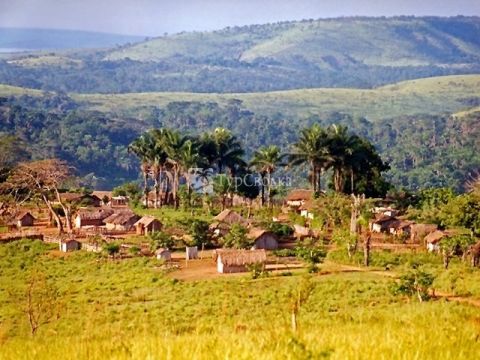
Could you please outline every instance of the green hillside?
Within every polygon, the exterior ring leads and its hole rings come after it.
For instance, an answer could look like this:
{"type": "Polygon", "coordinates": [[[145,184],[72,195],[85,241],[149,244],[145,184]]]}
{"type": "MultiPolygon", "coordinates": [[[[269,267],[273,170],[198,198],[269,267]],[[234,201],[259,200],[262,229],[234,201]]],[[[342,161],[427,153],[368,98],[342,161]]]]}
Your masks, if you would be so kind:
{"type": "Polygon", "coordinates": [[[476,18],[424,18],[403,17],[399,18],[347,18],[305,21],[242,27],[204,33],[185,33],[158,38],[110,53],[106,59],[114,60],[129,58],[133,60],[148,61],[156,61],[172,57],[203,58],[218,58],[240,60],[250,62],[260,59],[274,59],[283,63],[304,61],[323,68],[333,69],[351,64],[358,64],[388,66],[417,66],[439,64],[464,64],[476,62],[480,59],[480,20],[476,18]]]}
{"type": "MultiPolygon", "coordinates": [[[[191,92],[198,93],[250,93],[302,89],[329,88],[356,88],[369,89],[406,80],[440,76],[474,74],[480,74],[480,17],[425,17],[365,18],[360,17],[286,22],[228,28],[216,31],[179,33],[140,42],[96,50],[77,49],[73,51],[52,53],[18,54],[0,57],[0,83],[43,90],[82,93],[191,92]]],[[[78,46],[72,39],[72,47],[78,46]]]]}
{"type": "Polygon", "coordinates": [[[173,101],[217,102],[223,104],[232,99],[240,99],[246,107],[259,114],[272,115],[279,113],[285,116],[299,118],[317,114],[327,114],[333,112],[339,112],[351,114],[355,116],[363,116],[373,120],[404,115],[453,113],[468,108],[480,102],[480,75],[449,76],[408,81],[371,90],[355,89],[306,89],[263,93],[211,94],[187,93],[142,93],[120,94],[72,94],[73,98],[88,108],[103,111],[125,112],[133,116],[140,109],[146,107],[162,107],[173,101]]]}

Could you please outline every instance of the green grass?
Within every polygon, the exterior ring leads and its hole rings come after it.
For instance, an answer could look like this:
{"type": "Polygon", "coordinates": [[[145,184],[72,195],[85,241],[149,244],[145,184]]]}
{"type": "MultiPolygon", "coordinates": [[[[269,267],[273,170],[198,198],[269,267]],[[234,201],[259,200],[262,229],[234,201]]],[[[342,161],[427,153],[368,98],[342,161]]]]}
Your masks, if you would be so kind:
{"type": "Polygon", "coordinates": [[[133,210],[139,215],[142,216],[148,215],[153,216],[161,221],[163,225],[172,226],[178,224],[178,223],[188,219],[196,219],[206,221],[211,221],[213,217],[207,214],[201,209],[193,209],[193,213],[191,210],[184,210],[180,208],[176,210],[172,207],[163,207],[159,209],[155,209],[151,208],[147,209],[140,207],[138,207],[133,210]]]}
{"type": "MultiPolygon", "coordinates": [[[[469,110],[469,106],[465,102],[466,98],[480,98],[480,75],[456,75],[421,79],[402,82],[370,90],[366,89],[336,89],[330,88],[308,89],[255,93],[220,94],[212,93],[192,93],[172,92],[109,94],[70,94],[74,100],[80,102],[84,108],[107,112],[112,111],[125,113],[137,116],[143,108],[155,106],[165,106],[171,102],[180,101],[217,102],[224,105],[231,99],[239,99],[243,101],[245,107],[259,114],[272,115],[281,112],[284,116],[305,117],[316,114],[321,116],[336,112],[347,112],[355,116],[364,116],[373,121],[392,117],[425,114],[432,114],[455,113],[469,110]]],[[[34,96],[41,95],[41,91],[4,85],[0,85],[0,96],[20,95],[25,94],[34,96]]]]}
{"type": "Polygon", "coordinates": [[[480,334],[480,318],[478,310],[469,306],[441,301],[421,303],[392,296],[388,290],[392,280],[375,274],[347,273],[313,277],[314,292],[299,314],[299,332],[293,335],[290,330],[290,292],[298,286],[302,276],[274,277],[251,280],[246,276],[194,282],[180,282],[169,279],[156,267],[156,260],[140,258],[112,261],[97,255],[78,252],[62,259],[48,254],[49,247],[39,243],[18,242],[0,247],[0,359],[50,359],[61,354],[62,359],[136,359],[155,358],[178,359],[295,359],[318,358],[343,359],[448,359],[453,358],[476,359],[480,346],[476,339],[480,334]],[[34,268],[42,270],[59,289],[65,305],[58,320],[42,327],[34,338],[30,336],[25,315],[21,313],[21,295],[28,274],[34,268]]]}
{"type": "Polygon", "coordinates": [[[303,117],[315,114],[327,114],[333,112],[345,112],[348,108],[348,113],[357,116],[364,116],[372,120],[377,120],[383,118],[421,114],[435,114],[450,113],[464,110],[469,107],[463,102],[466,97],[472,98],[480,96],[480,75],[458,75],[423,79],[408,81],[371,90],[359,89],[306,89],[260,93],[224,94],[178,93],[167,92],[159,93],[101,94],[72,94],[74,99],[83,103],[86,107],[102,111],[120,111],[133,112],[145,106],[164,106],[173,101],[195,101],[204,102],[213,101],[225,104],[228,100],[233,98],[242,100],[245,106],[259,114],[271,115],[280,112],[285,115],[303,117]]]}

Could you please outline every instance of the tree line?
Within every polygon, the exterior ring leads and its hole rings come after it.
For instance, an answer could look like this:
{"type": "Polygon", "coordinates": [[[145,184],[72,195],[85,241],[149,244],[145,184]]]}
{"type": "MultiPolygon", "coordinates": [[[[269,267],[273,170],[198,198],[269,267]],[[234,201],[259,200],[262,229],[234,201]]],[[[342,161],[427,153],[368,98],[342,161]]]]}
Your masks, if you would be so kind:
{"type": "Polygon", "coordinates": [[[166,128],[154,129],[147,131],[132,142],[128,149],[138,157],[143,180],[143,190],[146,207],[150,191],[150,186],[153,182],[154,198],[154,206],[159,207],[171,200],[176,208],[179,204],[179,190],[181,178],[185,180],[187,191],[187,201],[190,205],[193,190],[192,181],[194,175],[208,182],[212,174],[214,188],[223,188],[218,192],[225,194],[234,190],[228,187],[235,177],[244,177],[240,189],[245,192],[245,176],[254,176],[261,181],[251,182],[249,187],[259,184],[262,204],[266,203],[271,204],[273,193],[272,175],[281,167],[286,171],[294,167],[304,166],[308,168],[308,179],[315,193],[327,190],[320,180],[325,177],[329,177],[333,191],[347,193],[367,193],[371,196],[383,196],[391,186],[382,178],[382,173],[390,167],[384,162],[369,141],[349,131],[347,127],[334,125],[324,128],[316,124],[301,131],[298,140],[284,153],[278,145],[268,145],[255,150],[250,160],[245,160],[246,152],[238,138],[225,128],[219,128],[194,136],[184,134],[179,131],[166,128]]]}

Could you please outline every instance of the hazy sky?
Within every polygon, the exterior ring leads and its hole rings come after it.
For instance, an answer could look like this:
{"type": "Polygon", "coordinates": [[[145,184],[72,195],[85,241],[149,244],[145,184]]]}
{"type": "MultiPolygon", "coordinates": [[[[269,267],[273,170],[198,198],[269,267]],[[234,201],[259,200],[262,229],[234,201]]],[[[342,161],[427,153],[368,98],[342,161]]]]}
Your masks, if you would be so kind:
{"type": "Polygon", "coordinates": [[[209,30],[222,28],[227,26],[273,22],[283,20],[360,15],[382,16],[405,15],[439,15],[443,16],[464,15],[480,15],[480,0],[309,0],[128,0],[0,0],[0,27],[32,27],[74,29],[144,35],[159,35],[165,32],[171,33],[186,30],[209,30]]]}

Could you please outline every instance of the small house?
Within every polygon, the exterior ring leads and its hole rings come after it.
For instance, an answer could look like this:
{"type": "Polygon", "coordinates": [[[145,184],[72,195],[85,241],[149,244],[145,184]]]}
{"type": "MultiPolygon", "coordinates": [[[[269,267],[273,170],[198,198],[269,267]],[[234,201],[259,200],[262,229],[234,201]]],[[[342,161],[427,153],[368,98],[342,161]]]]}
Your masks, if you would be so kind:
{"type": "Polygon", "coordinates": [[[136,233],[139,235],[148,235],[161,230],[162,226],[161,222],[152,216],[145,216],[141,218],[134,224],[134,225],[136,229],[136,233]]]}
{"type": "Polygon", "coordinates": [[[114,213],[108,217],[104,219],[104,222],[107,230],[114,231],[128,231],[132,230],[134,226],[140,218],[139,216],[130,211],[123,211],[125,212],[114,213]]]}
{"type": "Polygon", "coordinates": [[[435,224],[413,224],[411,225],[410,234],[410,241],[415,243],[419,243],[420,241],[424,240],[425,236],[437,230],[438,228],[439,227],[435,224]]]}
{"type": "Polygon", "coordinates": [[[427,249],[430,252],[436,252],[440,250],[440,241],[448,235],[445,231],[437,230],[427,235],[424,239],[426,243],[427,249]]]}
{"type": "Polygon", "coordinates": [[[255,228],[251,228],[247,236],[250,240],[254,242],[252,249],[258,249],[273,250],[278,248],[278,241],[277,236],[273,233],[269,231],[262,229],[255,228]]]}
{"type": "Polygon", "coordinates": [[[411,222],[398,219],[395,220],[388,225],[388,232],[393,235],[398,236],[410,236],[411,230],[411,226],[414,224],[411,222]]]}
{"type": "Polygon", "coordinates": [[[230,228],[233,224],[238,224],[244,226],[248,226],[248,221],[235,211],[229,209],[225,209],[219,214],[213,218],[214,222],[208,228],[213,231],[216,236],[225,236],[229,232],[230,228]]]}
{"type": "Polygon", "coordinates": [[[14,219],[9,223],[10,227],[19,229],[23,227],[29,227],[34,226],[35,217],[29,212],[28,211],[24,211],[15,216],[14,219]]]}
{"type": "Polygon", "coordinates": [[[300,211],[300,215],[308,219],[314,219],[313,206],[314,208],[313,200],[307,200],[297,209],[300,211]]]}
{"type": "Polygon", "coordinates": [[[155,251],[156,258],[159,260],[170,261],[171,259],[171,251],[168,249],[164,248],[160,248],[155,251]]]}
{"type": "Polygon", "coordinates": [[[106,223],[103,221],[115,212],[109,208],[100,208],[102,209],[88,210],[82,210],[78,212],[74,220],[75,228],[79,229],[83,227],[90,226],[102,226],[106,223]]]}
{"type": "Polygon", "coordinates": [[[230,209],[225,209],[220,213],[216,216],[214,217],[214,221],[220,223],[222,223],[230,225],[236,224],[240,224],[245,226],[248,225],[248,221],[239,214],[236,212],[230,209]]]}
{"type": "Polygon", "coordinates": [[[214,259],[217,265],[217,271],[220,273],[233,273],[244,272],[248,270],[247,268],[249,265],[260,264],[264,267],[267,258],[266,253],[264,249],[256,250],[239,250],[223,249],[219,249],[214,251],[214,259]]]}
{"type": "Polygon", "coordinates": [[[387,232],[389,231],[389,226],[393,223],[399,220],[396,219],[396,218],[384,215],[380,215],[370,221],[369,227],[371,231],[376,233],[387,232]]]}
{"type": "Polygon", "coordinates": [[[314,192],[313,190],[305,189],[293,189],[286,197],[286,205],[292,209],[296,211],[300,211],[300,207],[305,204],[305,203],[313,200],[314,196],[314,192]]]}
{"type": "Polygon", "coordinates": [[[68,240],[60,240],[59,246],[59,250],[63,252],[69,252],[79,250],[81,247],[81,243],[78,241],[74,239],[70,239],[68,240]]]}

